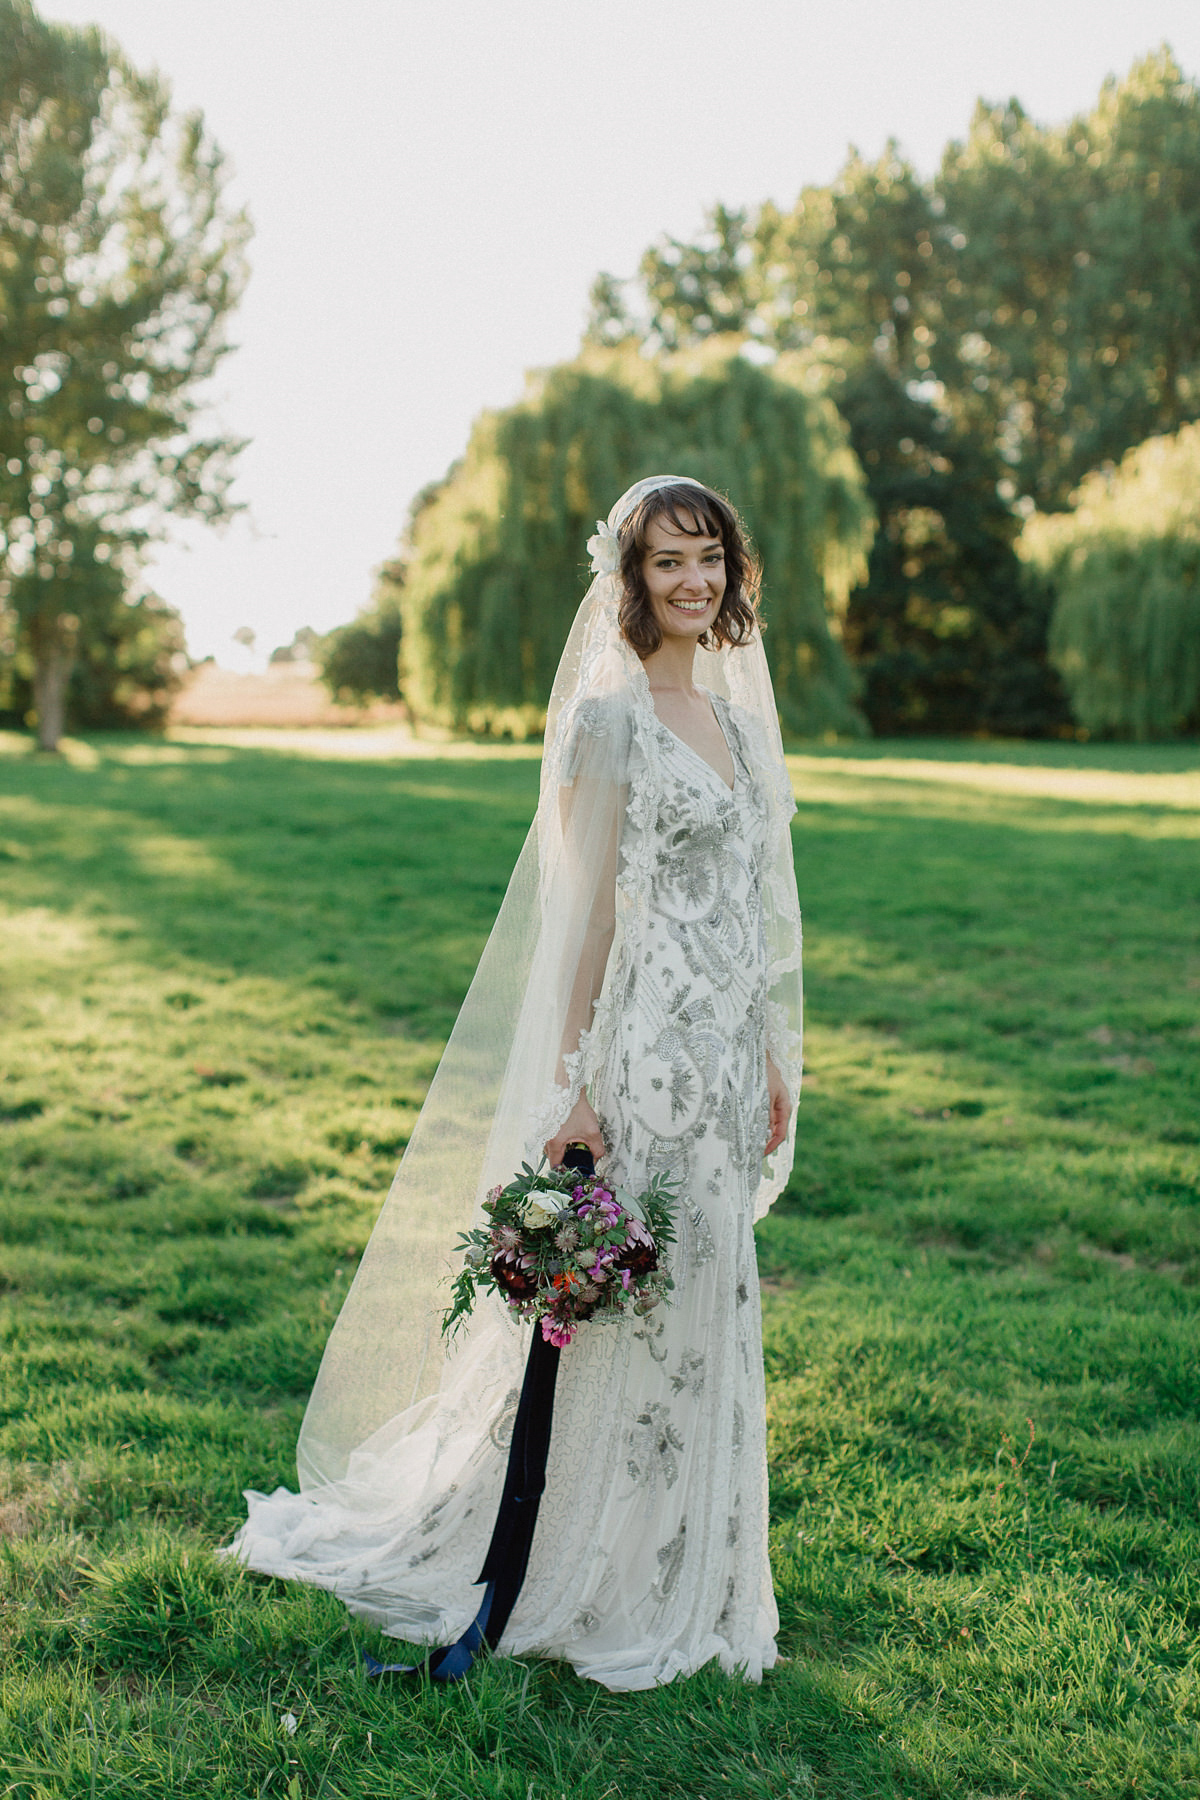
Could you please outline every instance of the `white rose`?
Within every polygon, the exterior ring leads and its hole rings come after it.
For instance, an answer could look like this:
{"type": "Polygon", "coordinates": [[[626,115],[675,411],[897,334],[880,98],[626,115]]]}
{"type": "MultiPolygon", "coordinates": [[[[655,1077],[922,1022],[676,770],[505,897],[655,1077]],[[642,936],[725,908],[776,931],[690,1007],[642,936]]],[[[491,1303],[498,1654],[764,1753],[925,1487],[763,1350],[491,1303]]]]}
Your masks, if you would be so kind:
{"type": "Polygon", "coordinates": [[[522,1214],[524,1224],[531,1229],[541,1229],[557,1223],[561,1206],[561,1197],[556,1193],[551,1193],[546,1190],[534,1190],[528,1198],[522,1214]]]}
{"type": "Polygon", "coordinates": [[[604,521],[597,521],[597,533],[587,541],[587,549],[591,558],[591,568],[596,575],[607,575],[615,573],[620,566],[621,554],[619,538],[604,521]]]}

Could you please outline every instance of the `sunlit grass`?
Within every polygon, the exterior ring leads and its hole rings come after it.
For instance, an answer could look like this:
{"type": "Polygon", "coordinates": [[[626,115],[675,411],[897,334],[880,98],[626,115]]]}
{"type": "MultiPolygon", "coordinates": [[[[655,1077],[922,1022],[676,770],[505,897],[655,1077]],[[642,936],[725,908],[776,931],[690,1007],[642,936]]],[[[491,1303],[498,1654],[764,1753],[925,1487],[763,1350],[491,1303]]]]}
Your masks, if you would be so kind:
{"type": "Polygon", "coordinates": [[[322,1344],[418,1108],[533,809],[538,765],[526,747],[420,746],[356,731],[323,746],[211,733],[161,744],[97,738],[57,765],[0,741],[0,1243],[0,1768],[13,1795],[512,1796],[854,1797],[1190,1796],[1200,1783],[1200,1454],[1197,1275],[1200,1270],[1200,757],[1184,748],[898,744],[797,752],[797,858],[806,916],[809,1074],[794,1185],[761,1232],[770,1405],[773,1543],[786,1661],[756,1690],[710,1672],[650,1696],[612,1697],[555,1666],[498,1662],[455,1693],[376,1692],[359,1679],[353,1644],[374,1641],[327,1595],[244,1576],[211,1553],[242,1515],[240,1488],[294,1481],[294,1435],[322,1344]]]}
{"type": "Polygon", "coordinates": [[[913,800],[933,798],[933,791],[942,790],[949,799],[957,788],[990,795],[1052,799],[1103,807],[1170,809],[1191,815],[1190,819],[1172,821],[1182,835],[1195,835],[1200,811],[1200,772],[1196,769],[1101,767],[1051,763],[1015,763],[971,760],[969,754],[953,760],[921,756],[874,757],[791,754],[788,759],[794,782],[811,799],[870,798],[874,784],[883,781],[904,784],[913,800]]]}

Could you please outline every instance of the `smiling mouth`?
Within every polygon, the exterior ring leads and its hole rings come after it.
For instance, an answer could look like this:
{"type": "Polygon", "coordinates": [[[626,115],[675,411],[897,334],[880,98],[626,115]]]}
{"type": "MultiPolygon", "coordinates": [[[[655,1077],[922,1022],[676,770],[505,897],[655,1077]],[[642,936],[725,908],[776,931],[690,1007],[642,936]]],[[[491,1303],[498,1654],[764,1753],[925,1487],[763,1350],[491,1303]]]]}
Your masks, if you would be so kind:
{"type": "Polygon", "coordinates": [[[690,613],[697,614],[707,610],[712,601],[708,597],[701,600],[686,600],[678,599],[672,600],[670,604],[680,610],[690,613]]]}

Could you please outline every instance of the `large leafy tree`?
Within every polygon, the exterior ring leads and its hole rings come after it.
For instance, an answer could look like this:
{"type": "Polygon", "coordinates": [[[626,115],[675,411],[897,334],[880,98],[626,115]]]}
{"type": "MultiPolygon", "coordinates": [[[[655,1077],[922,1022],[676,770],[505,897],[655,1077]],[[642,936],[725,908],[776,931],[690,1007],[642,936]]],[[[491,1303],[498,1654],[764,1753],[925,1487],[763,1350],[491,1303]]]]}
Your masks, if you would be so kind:
{"type": "Polygon", "coordinates": [[[1093,472],[1078,488],[1071,512],[1031,516],[1022,535],[1022,551],[1056,593],[1049,644],[1081,725],[1100,735],[1152,740],[1200,727],[1200,423],[1192,423],[1172,436],[1157,436],[1128,452],[1116,469],[1093,472]]]}
{"type": "Polygon", "coordinates": [[[102,632],[111,618],[113,569],[132,579],[145,546],[173,512],[215,521],[227,513],[237,440],[202,429],[202,385],[227,349],[224,326],[244,283],[248,222],[225,202],[222,158],[197,114],[175,115],[162,79],[136,72],[103,33],[45,24],[25,0],[0,0],[0,580],[30,659],[39,742],[47,750],[57,746],[72,669],[82,646],[102,632]]]}
{"type": "Polygon", "coordinates": [[[943,414],[914,398],[877,361],[869,359],[853,367],[837,391],[855,449],[863,463],[880,521],[865,579],[850,595],[843,640],[863,683],[862,707],[874,730],[881,733],[989,731],[1004,735],[1040,735],[1069,722],[1065,698],[1044,653],[1050,600],[1043,584],[1030,581],[1013,550],[1017,519],[997,494],[995,464],[978,443],[943,414]]]}
{"type": "Polygon", "coordinates": [[[1062,508],[1085,473],[1154,432],[1171,431],[1200,413],[1200,92],[1166,48],[1138,62],[1122,82],[1107,82],[1094,109],[1060,127],[1043,128],[1030,121],[1017,103],[978,108],[966,142],[949,146],[935,187],[956,254],[955,290],[945,298],[949,328],[937,366],[957,415],[994,440],[1011,469],[1014,487],[1048,509],[1062,508]]]}
{"type": "Polygon", "coordinates": [[[405,697],[418,716],[472,729],[523,733],[542,718],[558,655],[588,579],[583,546],[596,521],[631,482],[653,470],[677,469],[723,488],[741,508],[765,562],[766,643],[784,724],[793,732],[853,731],[862,727],[854,703],[855,682],[837,636],[849,589],[862,574],[872,529],[859,468],[834,407],[817,391],[806,359],[782,356],[772,367],[756,366],[732,342],[718,338],[699,350],[649,359],[632,347],[596,348],[533,379],[523,403],[479,420],[464,457],[439,487],[425,495],[411,526],[411,556],[403,592],[405,697]]]}

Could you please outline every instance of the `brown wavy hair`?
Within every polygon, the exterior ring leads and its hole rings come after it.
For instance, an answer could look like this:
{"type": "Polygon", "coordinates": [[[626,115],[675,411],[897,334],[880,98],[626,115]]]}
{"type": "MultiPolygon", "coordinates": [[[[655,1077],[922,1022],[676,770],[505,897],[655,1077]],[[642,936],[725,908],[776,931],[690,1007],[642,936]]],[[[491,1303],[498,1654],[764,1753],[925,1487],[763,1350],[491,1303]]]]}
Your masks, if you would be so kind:
{"type": "Polygon", "coordinates": [[[724,497],[704,486],[680,483],[662,487],[643,497],[619,528],[622,591],[617,614],[622,634],[643,660],[660,648],[664,636],[654,616],[642,572],[650,526],[662,517],[685,535],[719,538],[724,549],[726,586],[719,613],[698,641],[705,650],[748,643],[761,624],[756,613],[762,572],[737,513],[724,497]]]}

